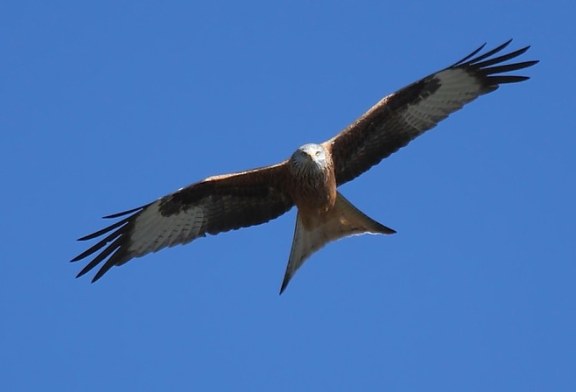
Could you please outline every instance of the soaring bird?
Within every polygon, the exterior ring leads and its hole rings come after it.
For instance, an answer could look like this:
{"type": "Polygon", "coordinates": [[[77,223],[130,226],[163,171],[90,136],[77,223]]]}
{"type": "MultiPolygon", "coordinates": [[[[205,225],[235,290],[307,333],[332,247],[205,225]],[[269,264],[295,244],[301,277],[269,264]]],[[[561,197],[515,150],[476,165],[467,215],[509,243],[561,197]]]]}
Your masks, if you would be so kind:
{"type": "Polygon", "coordinates": [[[532,66],[539,61],[507,62],[527,52],[529,46],[504,54],[500,54],[512,40],[482,54],[483,45],[453,65],[431,74],[383,98],[349,126],[332,138],[320,144],[303,144],[288,159],[274,165],[228,174],[213,176],[178,190],[140,207],[104,217],[121,219],[112,225],[79,239],[83,241],[105,236],[71,261],[78,261],[96,253],[94,258],[78,273],[77,278],[104,262],[91,281],[99,280],[111,267],[124,264],[130,260],[164,248],[187,243],[199,237],[264,223],[276,218],[296,206],[297,212],[294,235],[288,263],[280,290],[281,294],[297,270],[311,254],[329,242],[348,236],[367,233],[376,234],[391,234],[396,232],[368,217],[348,201],[337,189],[341,185],[352,180],[444,119],[481,95],[495,91],[502,84],[521,82],[529,78],[507,73],[532,66]]]}

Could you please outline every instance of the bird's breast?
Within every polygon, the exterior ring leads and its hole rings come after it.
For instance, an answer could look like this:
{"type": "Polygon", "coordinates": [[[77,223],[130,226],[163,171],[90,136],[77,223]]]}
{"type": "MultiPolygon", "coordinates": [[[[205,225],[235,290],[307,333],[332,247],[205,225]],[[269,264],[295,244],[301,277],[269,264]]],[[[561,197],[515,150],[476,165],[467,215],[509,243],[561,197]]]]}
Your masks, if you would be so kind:
{"type": "Polygon", "coordinates": [[[303,213],[316,215],[325,213],[331,209],[334,205],[336,200],[336,183],[333,171],[327,168],[320,170],[315,169],[309,170],[290,171],[290,193],[296,205],[303,213]]]}

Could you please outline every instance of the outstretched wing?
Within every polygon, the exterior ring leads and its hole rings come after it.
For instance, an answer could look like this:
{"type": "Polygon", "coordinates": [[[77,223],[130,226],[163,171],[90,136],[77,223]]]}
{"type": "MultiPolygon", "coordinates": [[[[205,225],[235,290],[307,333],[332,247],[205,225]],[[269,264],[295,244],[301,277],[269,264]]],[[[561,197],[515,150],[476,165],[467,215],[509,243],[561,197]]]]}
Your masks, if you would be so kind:
{"type": "Polygon", "coordinates": [[[110,218],[126,217],[108,227],[79,239],[81,241],[93,239],[105,235],[100,241],[76,257],[71,261],[78,261],[96,253],[96,257],[80,271],[77,277],[82,276],[106,259],[92,281],[96,281],[114,265],[120,265],[134,258],[168,247],[189,242],[199,237],[263,223],[275,218],[288,211],[294,204],[284,187],[285,163],[244,172],[211,177],[165,196],[150,204],[134,209],[105,217],[110,218]]]}
{"type": "Polygon", "coordinates": [[[426,131],[432,128],[449,115],[458,110],[464,105],[482,95],[496,90],[500,84],[520,82],[529,78],[525,76],[508,75],[505,73],[533,66],[538,61],[529,61],[507,64],[503,63],[520,55],[528,50],[530,46],[499,56],[493,57],[510,44],[511,40],[481,55],[475,56],[482,50],[484,45],[451,66],[424,78],[384,98],[343,131],[323,144],[332,153],[337,183],[340,185],[355,178],[426,131]]]}

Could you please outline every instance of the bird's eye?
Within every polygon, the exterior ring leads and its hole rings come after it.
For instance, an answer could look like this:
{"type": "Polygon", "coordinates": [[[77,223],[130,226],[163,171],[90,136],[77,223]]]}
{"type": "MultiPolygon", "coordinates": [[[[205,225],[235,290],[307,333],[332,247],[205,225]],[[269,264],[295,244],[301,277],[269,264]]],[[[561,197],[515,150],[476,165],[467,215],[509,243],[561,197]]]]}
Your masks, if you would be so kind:
{"type": "Polygon", "coordinates": [[[321,155],[321,151],[319,150],[315,152],[315,156],[318,157],[321,155]]]}

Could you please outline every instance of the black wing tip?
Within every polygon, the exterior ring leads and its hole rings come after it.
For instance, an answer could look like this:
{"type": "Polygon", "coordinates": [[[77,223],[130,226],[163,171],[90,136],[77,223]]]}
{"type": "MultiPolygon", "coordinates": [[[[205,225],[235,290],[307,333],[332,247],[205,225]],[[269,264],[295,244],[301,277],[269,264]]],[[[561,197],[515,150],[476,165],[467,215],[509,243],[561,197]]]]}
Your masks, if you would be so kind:
{"type": "Polygon", "coordinates": [[[149,203],[149,204],[144,205],[128,210],[108,215],[101,217],[104,219],[112,219],[127,215],[136,212],[145,208],[151,204],[153,203],[149,203]]]}
{"type": "Polygon", "coordinates": [[[85,268],[81,270],[75,277],[76,279],[81,277],[87,273],[91,269],[87,269],[85,268]]]}
{"type": "Polygon", "coordinates": [[[86,274],[87,273],[94,268],[94,264],[93,266],[91,262],[90,264],[86,265],[81,271],[79,271],[75,277],[75,278],[79,278],[86,274]]]}
{"type": "Polygon", "coordinates": [[[77,239],[77,241],[85,241],[93,239],[98,237],[104,233],[101,231],[97,231],[99,232],[92,233],[84,236],[77,239]]]}
{"type": "Polygon", "coordinates": [[[85,257],[81,255],[83,254],[80,254],[76,256],[69,261],[72,262],[76,262],[84,258],[85,257]]]}
{"type": "Polygon", "coordinates": [[[131,258],[126,256],[122,250],[120,242],[121,238],[120,238],[110,245],[101,253],[97,256],[76,275],[76,278],[80,278],[92,270],[102,262],[111,252],[112,255],[99,269],[91,280],[91,283],[95,283],[115,265],[120,265],[131,258]]]}
{"type": "MultiPolygon", "coordinates": [[[[97,281],[109,270],[117,263],[111,262],[109,260],[101,267],[91,280],[91,283],[95,283],[97,281]]],[[[99,262],[93,265],[89,264],[82,269],[75,277],[76,279],[81,277],[83,276],[92,270],[99,262]]]]}
{"type": "Polygon", "coordinates": [[[97,281],[117,263],[112,262],[111,263],[109,259],[97,272],[91,280],[91,283],[95,283],[97,281]]]}
{"type": "Polygon", "coordinates": [[[475,76],[483,85],[486,92],[490,92],[497,88],[500,84],[521,82],[529,79],[529,76],[517,75],[509,75],[506,73],[534,66],[540,60],[531,60],[514,63],[505,63],[509,60],[514,59],[528,51],[532,46],[528,45],[508,53],[496,55],[510,45],[512,38],[498,46],[483,53],[479,54],[481,50],[485,47],[485,44],[461,60],[452,65],[447,69],[454,69],[458,68],[466,70],[475,76]]]}
{"type": "MultiPolygon", "coordinates": [[[[105,270],[107,271],[101,272],[104,268],[104,265],[91,280],[92,281],[89,282],[94,283],[100,279],[110,268],[110,267],[105,270]]],[[[82,277],[94,268],[95,267],[91,265],[89,269],[87,265],[86,267],[79,272],[75,277],[76,279],[82,277]]]]}
{"type": "MultiPolygon", "coordinates": [[[[491,49],[484,53],[475,57],[479,53],[488,45],[486,41],[477,48],[463,58],[451,65],[449,68],[453,68],[456,67],[473,62],[475,62],[488,57],[502,50],[508,46],[514,39],[509,39],[495,48],[491,49]]],[[[519,50],[527,51],[530,46],[528,46],[519,50]]]]}
{"type": "Polygon", "coordinates": [[[84,236],[77,239],[77,241],[85,241],[93,239],[99,237],[104,234],[114,229],[127,223],[134,215],[134,213],[141,211],[145,208],[151,204],[147,204],[136,208],[109,215],[102,217],[104,219],[111,219],[120,217],[131,214],[133,214],[113,224],[95,232],[84,236]]]}
{"type": "Polygon", "coordinates": [[[457,61],[451,65],[450,66],[449,68],[455,67],[465,62],[474,56],[482,50],[484,49],[487,44],[485,41],[483,44],[482,44],[476,49],[467,55],[463,58],[457,61]]]}
{"type": "Polygon", "coordinates": [[[127,248],[131,231],[134,225],[134,218],[147,206],[144,206],[133,209],[105,217],[110,218],[119,217],[131,214],[115,223],[96,232],[77,239],[80,241],[90,240],[101,236],[107,234],[106,236],[86,250],[70,260],[72,262],[76,262],[86,258],[93,254],[97,254],[76,276],[76,278],[81,277],[93,269],[103,261],[106,260],[91,281],[93,283],[100,279],[107,271],[115,265],[119,265],[127,261],[133,257],[130,253],[127,248]]]}

